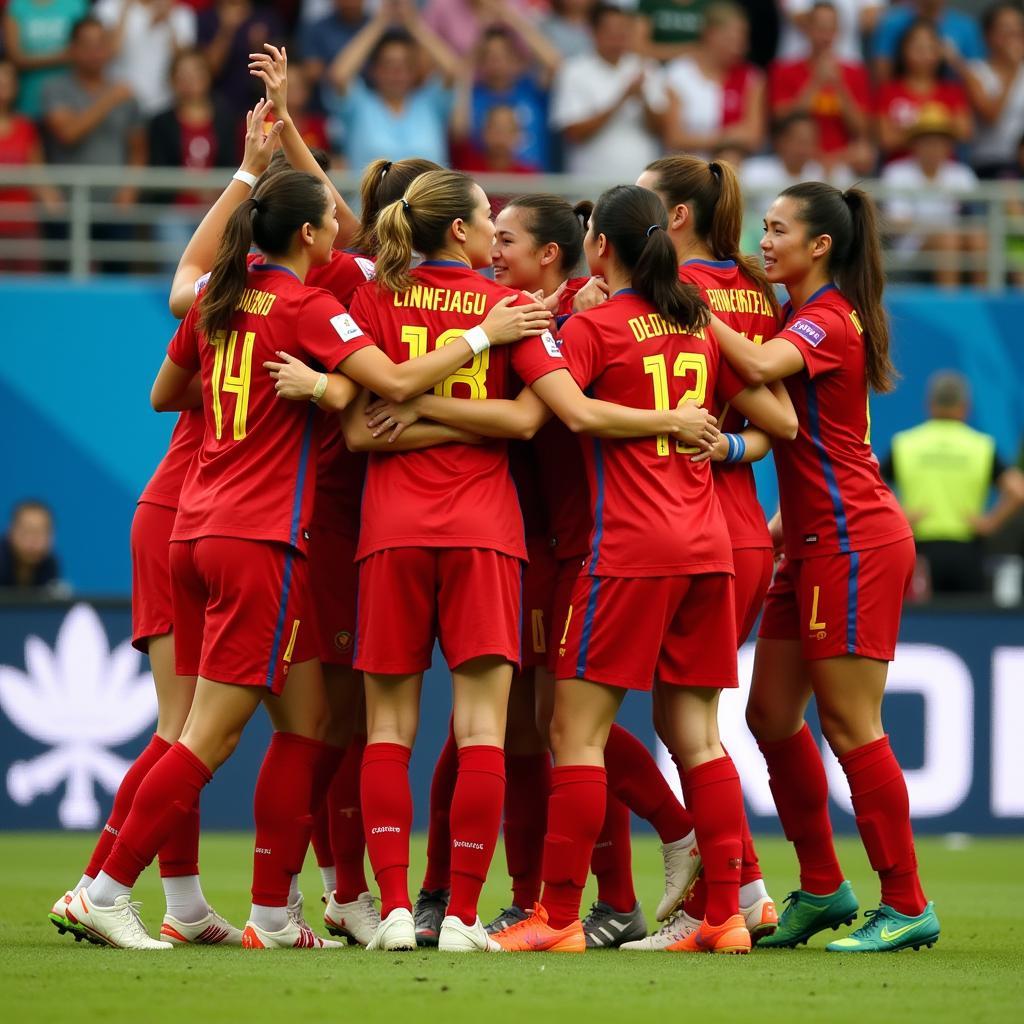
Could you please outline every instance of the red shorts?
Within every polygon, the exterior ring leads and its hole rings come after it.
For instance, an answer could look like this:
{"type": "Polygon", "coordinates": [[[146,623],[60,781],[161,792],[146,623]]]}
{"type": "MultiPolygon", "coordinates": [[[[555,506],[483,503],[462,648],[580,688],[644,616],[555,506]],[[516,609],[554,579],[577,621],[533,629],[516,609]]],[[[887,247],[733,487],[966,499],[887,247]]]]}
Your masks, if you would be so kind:
{"type": "Polygon", "coordinates": [[[136,507],[131,527],[130,544],[132,567],[132,644],[138,651],[147,652],[150,638],[169,634],[173,629],[173,615],[170,574],[168,564],[168,545],[176,514],[176,509],[141,501],[136,507]]]}
{"type": "Polygon", "coordinates": [[[358,584],[358,568],[355,562],[356,541],[340,532],[316,525],[311,533],[308,549],[309,574],[313,610],[317,625],[319,659],[325,664],[351,666],[354,646],[358,584]]]}
{"type": "Polygon", "coordinates": [[[745,548],[732,550],[735,573],[735,610],[738,645],[742,645],[748,637],[759,615],[772,580],[774,557],[771,548],[745,548]]]}
{"type": "Polygon", "coordinates": [[[527,548],[529,560],[523,574],[523,605],[521,649],[522,653],[521,665],[522,669],[546,666],[548,661],[548,635],[552,619],[553,601],[559,565],[546,538],[527,538],[527,548]]]}
{"type": "Polygon", "coordinates": [[[556,673],[560,646],[564,646],[563,635],[569,608],[577,581],[582,573],[585,560],[582,556],[558,561],[552,601],[548,641],[547,646],[548,650],[547,667],[552,674],[556,673]]]}
{"type": "Polygon", "coordinates": [[[629,689],[651,690],[655,681],[677,685],[725,688],[737,687],[737,650],[734,615],[733,577],[726,573],[679,576],[632,578],[580,576],[574,589],[559,644],[556,679],[579,678],[629,689]]]}
{"type": "Polygon", "coordinates": [[[356,650],[353,664],[357,669],[378,674],[408,674],[425,671],[431,664],[434,641],[438,639],[449,668],[455,668],[474,657],[498,655],[518,666],[520,659],[522,601],[522,561],[491,549],[402,547],[375,552],[360,563],[356,650]]]}
{"type": "Polygon", "coordinates": [[[305,556],[284,544],[214,536],[171,543],[169,556],[174,611],[176,668],[179,675],[199,675],[218,682],[267,687],[275,695],[282,691],[289,666],[316,657],[316,629],[311,628],[308,565],[305,556]]]}
{"type": "Polygon", "coordinates": [[[898,637],[903,597],[910,584],[915,562],[915,544],[910,538],[865,551],[818,556],[782,562],[769,590],[758,636],[765,639],[801,640],[803,659],[812,660],[852,654],[888,661],[893,659],[898,637]]]}

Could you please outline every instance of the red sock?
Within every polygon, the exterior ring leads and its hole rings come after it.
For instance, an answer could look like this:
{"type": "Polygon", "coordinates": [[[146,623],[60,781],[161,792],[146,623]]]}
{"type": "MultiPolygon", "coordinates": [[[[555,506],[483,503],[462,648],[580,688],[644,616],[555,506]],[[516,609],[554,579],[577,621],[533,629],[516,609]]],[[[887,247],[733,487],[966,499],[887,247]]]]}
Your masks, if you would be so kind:
{"type": "Polygon", "coordinates": [[[506,782],[504,817],[504,836],[507,865],[512,884],[513,903],[526,911],[539,901],[544,844],[547,822],[547,807],[551,781],[551,757],[545,752],[540,754],[520,755],[506,755],[506,782]]]}
{"type": "Polygon", "coordinates": [[[629,807],[631,811],[649,822],[658,833],[663,843],[674,842],[686,836],[693,828],[693,818],[675,796],[646,746],[621,726],[613,723],[605,749],[605,762],[610,792],[629,807]]]}
{"type": "Polygon", "coordinates": [[[99,836],[93,852],[84,874],[92,878],[97,876],[107,858],[132,805],[136,793],[145,776],[172,746],[166,741],[154,733],[147,745],[141,752],[129,768],[122,780],[115,795],[111,812],[99,836]]]}
{"type": "Polygon", "coordinates": [[[595,844],[591,858],[591,869],[598,882],[598,900],[610,906],[617,912],[629,912],[636,906],[636,897],[633,885],[631,862],[630,810],[627,806],[609,793],[607,798],[604,824],[595,844]]]}
{"type": "Polygon", "coordinates": [[[763,874],[760,867],[758,858],[744,806],[741,829],[741,837],[743,849],[740,882],[741,886],[745,885],[763,878],[763,874]]]}
{"type": "Polygon", "coordinates": [[[286,907],[292,877],[300,872],[310,839],[315,801],[320,798],[331,764],[337,762],[338,749],[316,740],[285,732],[274,732],[259,771],[254,796],[255,842],[253,870],[252,902],[259,906],[286,907]]]}
{"type": "Polygon", "coordinates": [[[169,836],[197,803],[201,789],[212,779],[212,774],[203,762],[178,741],[150,770],[136,790],[134,800],[110,852],[101,869],[123,885],[132,886],[169,836]]]}
{"type": "Polygon", "coordinates": [[[381,894],[383,918],[399,907],[412,908],[408,892],[409,844],[413,813],[408,773],[411,750],[399,744],[375,743],[367,745],[364,752],[361,777],[361,801],[367,850],[381,894]]]}
{"type": "Polygon", "coordinates": [[[345,748],[329,746],[330,756],[325,755],[319,764],[314,780],[313,801],[313,817],[311,840],[318,867],[334,866],[334,857],[331,845],[331,809],[328,799],[328,794],[345,755],[345,748]]]}
{"type": "Polygon", "coordinates": [[[543,868],[544,887],[542,902],[548,913],[551,926],[560,929],[579,919],[580,903],[594,845],[604,822],[607,794],[607,776],[604,767],[570,765],[553,768],[548,813],[548,831],[545,841],[543,868]]]}
{"type": "Polygon", "coordinates": [[[366,736],[355,736],[346,751],[340,767],[334,777],[328,796],[331,813],[331,843],[336,874],[335,899],[341,903],[353,902],[361,893],[369,891],[364,869],[364,857],[366,846],[360,802],[360,778],[363,755],[366,747],[366,736]]]}
{"type": "Polygon", "coordinates": [[[738,775],[730,758],[725,756],[702,764],[688,771],[686,792],[691,804],[707,890],[707,903],[704,915],[710,925],[719,925],[738,912],[739,879],[742,860],[741,821],[743,810],[743,799],[738,775]]]}
{"type": "Polygon", "coordinates": [[[880,876],[882,902],[909,916],[916,916],[924,910],[927,901],[920,884],[910,818],[909,802],[904,776],[891,748],[888,736],[883,737],[849,752],[839,758],[850,785],[857,826],[872,867],[880,876]]]}
{"type": "Polygon", "coordinates": [[[458,769],[458,748],[450,725],[449,732],[435,767],[431,785],[427,845],[427,863],[422,888],[429,891],[450,889],[450,871],[451,837],[449,818],[458,769]]]}
{"type": "Polygon", "coordinates": [[[199,875],[200,810],[198,799],[191,809],[175,827],[160,848],[158,853],[160,877],[186,877],[199,875]]]}
{"type": "Polygon", "coordinates": [[[450,813],[450,827],[452,839],[451,866],[451,889],[448,913],[458,917],[468,926],[476,923],[478,899],[493,856],[501,823],[505,792],[505,756],[503,748],[484,745],[463,746],[459,751],[459,768],[450,813]]]}
{"type": "Polygon", "coordinates": [[[828,784],[819,748],[806,722],[801,730],[786,740],[758,742],[769,769],[770,786],[785,835],[794,845],[800,868],[800,885],[802,890],[819,895],[833,893],[843,881],[843,875],[836,856],[828,810],[828,784]]]}

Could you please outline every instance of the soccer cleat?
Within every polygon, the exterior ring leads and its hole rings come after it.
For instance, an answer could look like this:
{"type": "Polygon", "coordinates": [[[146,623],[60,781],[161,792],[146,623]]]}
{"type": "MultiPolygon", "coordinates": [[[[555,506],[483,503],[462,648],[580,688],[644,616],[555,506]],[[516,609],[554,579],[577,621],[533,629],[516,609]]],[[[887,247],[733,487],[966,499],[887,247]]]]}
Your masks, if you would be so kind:
{"type": "Polygon", "coordinates": [[[842,924],[850,925],[857,916],[858,904],[850,882],[845,879],[833,893],[825,895],[815,895],[802,890],[792,892],[786,896],[786,906],[780,918],[775,933],[759,940],[759,948],[790,948],[807,943],[812,936],[828,928],[835,930],[842,924]]]}
{"type": "Polygon", "coordinates": [[[416,943],[420,946],[437,946],[441,923],[446,914],[450,896],[450,891],[446,889],[432,890],[420,889],[413,912],[415,927],[416,943]]]}
{"type": "Polygon", "coordinates": [[[346,939],[349,945],[357,945],[365,946],[370,942],[381,920],[372,895],[368,892],[363,892],[353,901],[342,904],[337,903],[333,892],[326,899],[327,907],[324,913],[324,923],[329,934],[346,939]]]}
{"type": "Polygon", "coordinates": [[[84,931],[76,924],[69,922],[66,916],[66,911],[75,895],[74,891],[69,890],[55,902],[47,916],[49,921],[55,926],[60,934],[71,933],[77,942],[81,941],[86,937],[84,931]]]}
{"type": "Polygon", "coordinates": [[[160,931],[161,939],[178,944],[240,946],[242,942],[242,931],[230,924],[227,920],[210,908],[208,914],[199,921],[192,923],[181,922],[169,914],[165,915],[160,931]]]}
{"type": "Polygon", "coordinates": [[[638,902],[627,912],[617,912],[607,903],[596,901],[582,922],[587,949],[604,948],[619,948],[626,942],[646,938],[647,926],[643,912],[638,902]]]}
{"type": "Polygon", "coordinates": [[[541,904],[535,903],[531,913],[525,920],[511,926],[492,936],[493,941],[505,952],[538,952],[583,953],[586,949],[586,942],[581,921],[575,921],[562,929],[554,929],[548,923],[548,914],[541,904]]]}
{"type": "Polygon", "coordinates": [[[117,896],[112,907],[100,907],[95,905],[87,894],[87,889],[82,889],[73,898],[66,908],[66,916],[70,925],[78,925],[82,930],[85,938],[92,943],[124,949],[145,950],[170,950],[174,948],[170,942],[154,940],[146,930],[139,915],[140,903],[131,901],[130,895],[124,894],[117,896]]]}
{"type": "Polygon", "coordinates": [[[688,835],[674,842],[662,844],[665,876],[665,890],[656,912],[657,920],[662,921],[667,919],[687,898],[698,876],[701,866],[701,861],[696,842],[695,833],[691,831],[688,835]]]}
{"type": "Polygon", "coordinates": [[[764,896],[748,906],[740,906],[740,912],[743,916],[748,930],[750,932],[752,944],[756,945],[760,940],[775,933],[778,927],[779,921],[776,907],[773,900],[768,896],[764,896]]]}
{"type": "Polygon", "coordinates": [[[666,947],[667,952],[724,954],[748,954],[752,946],[750,934],[741,913],[730,916],[722,925],[712,926],[705,919],[697,927],[681,940],[666,947]]]}
{"type": "Polygon", "coordinates": [[[513,904],[512,906],[506,908],[502,908],[501,912],[489,923],[484,927],[489,934],[495,934],[505,929],[526,919],[530,915],[517,905],[513,904]]]}
{"type": "Polygon", "coordinates": [[[929,902],[922,913],[916,916],[907,916],[883,903],[878,909],[865,912],[866,922],[851,934],[828,944],[825,949],[830,952],[863,953],[895,952],[910,947],[916,950],[923,946],[930,948],[938,941],[940,934],[940,921],[935,913],[933,903],[929,902]]]}
{"type": "Polygon", "coordinates": [[[243,949],[310,949],[341,948],[342,944],[331,940],[324,939],[314,933],[308,925],[300,925],[290,918],[285,927],[280,930],[272,932],[266,931],[248,920],[242,934],[241,945],[243,949]]]}
{"type": "Polygon", "coordinates": [[[294,902],[287,904],[286,908],[289,920],[300,928],[311,928],[304,917],[304,899],[303,894],[299,891],[294,902]]]}
{"type": "Polygon", "coordinates": [[[442,952],[498,952],[502,949],[488,934],[478,916],[473,926],[468,926],[457,916],[449,915],[444,917],[439,930],[438,949],[442,952]]]}
{"type": "Polygon", "coordinates": [[[650,935],[640,939],[624,943],[619,949],[631,951],[662,951],[672,944],[679,942],[700,926],[701,921],[688,915],[682,910],[677,910],[662,926],[659,930],[650,935]]]}
{"type": "Polygon", "coordinates": [[[367,950],[400,951],[416,950],[417,940],[413,915],[407,908],[396,908],[380,922],[366,947],[367,950]]]}

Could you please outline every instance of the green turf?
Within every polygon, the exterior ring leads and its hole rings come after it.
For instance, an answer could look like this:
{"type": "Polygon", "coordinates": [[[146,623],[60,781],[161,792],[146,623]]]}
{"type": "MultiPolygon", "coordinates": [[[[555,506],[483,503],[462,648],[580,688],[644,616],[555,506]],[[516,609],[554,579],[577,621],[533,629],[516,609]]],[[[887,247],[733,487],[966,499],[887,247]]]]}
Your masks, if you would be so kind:
{"type": "MultiPolygon", "coordinates": [[[[575,956],[533,954],[453,957],[432,951],[409,954],[370,954],[358,948],[319,952],[243,953],[239,950],[186,948],[163,954],[132,954],[75,943],[46,922],[49,905],[76,878],[90,848],[87,836],[0,834],[0,1011],[7,1022],[110,1021],[154,1022],[363,1021],[499,1021],[576,1023],[648,1020],[674,1024],[758,1021],[899,1024],[910,1021],[1018,1021],[1024,1001],[1020,873],[1024,840],[978,840],[952,845],[938,839],[919,842],[919,855],[928,893],[935,900],[944,928],[936,948],[887,956],[843,957],[823,952],[831,932],[796,951],[757,951],[747,958],[604,952],[575,956]]],[[[251,846],[244,835],[203,836],[204,888],[217,909],[241,925],[245,915],[251,846]]],[[[660,890],[660,860],[655,842],[644,837],[635,841],[636,887],[645,907],[653,909],[660,890]]],[[[779,902],[795,880],[789,849],[776,839],[758,844],[769,885],[779,902]]],[[[844,841],[840,854],[865,909],[877,901],[877,889],[858,844],[844,841]]],[[[158,928],[163,908],[157,877],[150,871],[135,890],[152,931],[158,928]]],[[[484,913],[497,909],[505,893],[500,850],[482,904],[484,913]]],[[[319,878],[310,860],[303,879],[311,922],[317,918],[319,878]]],[[[413,879],[422,868],[422,843],[415,844],[413,879]]]]}

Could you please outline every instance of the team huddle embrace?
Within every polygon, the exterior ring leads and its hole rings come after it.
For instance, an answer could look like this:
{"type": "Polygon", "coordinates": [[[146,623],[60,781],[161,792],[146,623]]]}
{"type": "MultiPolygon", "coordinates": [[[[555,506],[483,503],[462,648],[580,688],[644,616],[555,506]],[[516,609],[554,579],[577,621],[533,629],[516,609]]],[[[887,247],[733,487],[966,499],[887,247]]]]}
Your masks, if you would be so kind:
{"type": "Polygon", "coordinates": [[[803,715],[813,696],[824,733],[849,779],[858,829],[881,886],[881,904],[829,951],[878,952],[933,945],[940,925],[918,879],[905,782],[881,724],[881,701],[915,553],[909,525],[882,479],[870,446],[869,391],[891,388],[879,236],[870,198],[813,181],[787,188],[766,211],[761,260],[739,254],[742,196],[732,167],[687,156],[664,157],[585,205],[542,194],[512,199],[493,221],[489,198],[471,178],[416,159],[367,166],[357,221],[287,117],[286,56],[272,47],[250,60],[268,95],[248,116],[244,163],[186,247],[171,290],[171,309],[182,319],[151,390],[154,409],[180,413],[168,451],[140,498],[132,530],[134,643],[150,655],[161,709],[155,736],[126,776],[84,876],[49,912],[59,931],[116,947],[159,950],[183,943],[240,945],[247,949],[337,946],[308,927],[296,881],[311,841],[323,876],[326,929],[369,950],[576,952],[603,947],[686,953],[748,953],[754,947],[790,947],[855,920],[860,907],[833,849],[825,768],[803,715]],[[262,703],[275,728],[256,783],[252,912],[240,931],[209,907],[199,882],[199,796],[262,703]],[[765,756],[781,824],[799,859],[800,883],[779,915],[762,878],[736,771],[717,734],[718,695],[737,686],[737,649],[761,616],[747,721],[765,756]],[[413,810],[408,776],[423,680],[437,642],[452,673],[453,717],[432,783],[427,872],[414,908],[407,875],[413,810]],[[661,838],[666,882],[652,935],[631,886],[629,813],[648,819],[661,838]],[[684,802],[677,800],[645,746],[614,721],[627,690],[651,691],[654,725],[678,768],[684,802]],[[485,926],[477,907],[502,825],[513,901],[485,926]],[[168,905],[159,940],[145,930],[130,890],[157,857],[168,905]],[[766,524],[749,465],[775,450],[781,513],[766,524]],[[593,870],[599,899],[581,922],[581,896],[593,870]],[[380,911],[362,870],[366,852],[380,897],[380,911]]]}

